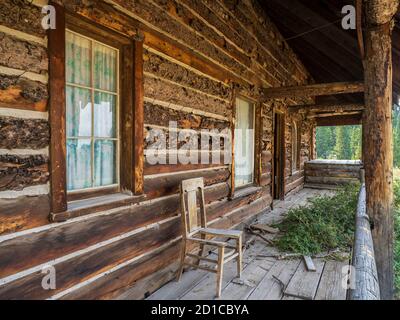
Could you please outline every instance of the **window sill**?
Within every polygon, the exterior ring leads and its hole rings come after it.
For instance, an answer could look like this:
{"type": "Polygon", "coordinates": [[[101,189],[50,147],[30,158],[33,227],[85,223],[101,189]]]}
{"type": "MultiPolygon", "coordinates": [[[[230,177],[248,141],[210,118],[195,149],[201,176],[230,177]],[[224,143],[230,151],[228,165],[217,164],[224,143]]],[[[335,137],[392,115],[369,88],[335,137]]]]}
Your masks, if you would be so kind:
{"type": "Polygon", "coordinates": [[[94,213],[111,209],[125,206],[137,203],[143,201],[146,197],[145,195],[133,196],[128,195],[121,193],[112,194],[81,200],[72,201],[68,202],[68,207],[67,211],[59,213],[51,213],[50,218],[51,222],[61,222],[70,219],[94,213]]]}
{"type": "Polygon", "coordinates": [[[256,193],[262,190],[262,187],[257,186],[253,185],[251,185],[237,190],[231,198],[230,196],[230,200],[234,200],[236,199],[245,197],[256,193]]]}

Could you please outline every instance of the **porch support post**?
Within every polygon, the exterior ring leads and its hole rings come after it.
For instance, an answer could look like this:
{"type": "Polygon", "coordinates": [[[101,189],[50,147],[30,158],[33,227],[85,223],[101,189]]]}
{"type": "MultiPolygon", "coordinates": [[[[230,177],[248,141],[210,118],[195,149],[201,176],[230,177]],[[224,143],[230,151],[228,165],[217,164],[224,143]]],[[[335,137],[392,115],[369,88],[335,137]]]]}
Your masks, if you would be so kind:
{"type": "Polygon", "coordinates": [[[365,58],[364,62],[365,74],[365,101],[366,109],[364,117],[364,129],[363,139],[364,145],[363,158],[365,166],[367,199],[367,212],[373,225],[372,233],[374,245],[379,280],[382,299],[393,299],[393,213],[392,209],[393,197],[393,162],[392,139],[392,45],[391,39],[394,16],[397,10],[399,0],[369,0],[364,2],[364,14],[366,26],[364,33],[365,39],[365,58]]]}

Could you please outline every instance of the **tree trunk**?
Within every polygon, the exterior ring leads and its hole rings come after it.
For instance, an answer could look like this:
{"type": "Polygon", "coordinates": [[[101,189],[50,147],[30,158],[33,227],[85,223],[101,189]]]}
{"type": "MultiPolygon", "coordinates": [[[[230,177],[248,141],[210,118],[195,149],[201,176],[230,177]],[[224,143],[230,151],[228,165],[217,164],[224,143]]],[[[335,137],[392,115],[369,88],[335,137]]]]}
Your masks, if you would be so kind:
{"type": "Polygon", "coordinates": [[[376,6],[366,7],[367,27],[365,32],[366,48],[364,64],[365,68],[365,97],[366,111],[364,117],[363,140],[364,146],[363,157],[366,173],[367,207],[367,212],[373,225],[373,237],[378,274],[382,299],[392,299],[393,295],[393,214],[392,206],[393,202],[393,161],[392,138],[392,50],[391,36],[393,23],[390,19],[383,25],[380,20],[371,21],[371,17],[377,17],[376,12],[372,12],[371,8],[378,10],[376,6]]]}

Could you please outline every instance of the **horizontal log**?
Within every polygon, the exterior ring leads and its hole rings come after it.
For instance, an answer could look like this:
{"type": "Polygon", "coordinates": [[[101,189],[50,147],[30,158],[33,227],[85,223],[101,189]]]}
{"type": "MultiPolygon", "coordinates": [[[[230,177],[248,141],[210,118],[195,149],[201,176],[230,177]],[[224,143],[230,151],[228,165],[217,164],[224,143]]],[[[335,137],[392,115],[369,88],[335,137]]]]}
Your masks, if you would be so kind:
{"type": "Polygon", "coordinates": [[[162,9],[150,2],[143,0],[139,0],[134,2],[128,2],[120,0],[115,0],[113,1],[125,9],[149,23],[160,30],[162,30],[170,36],[176,39],[205,56],[212,59],[217,63],[234,72],[239,75],[244,75],[248,72],[247,68],[213,45],[206,41],[204,41],[204,37],[191,30],[183,24],[178,22],[168,15],[166,11],[162,9]]]}
{"type": "Polygon", "coordinates": [[[215,167],[219,167],[222,165],[220,164],[201,164],[199,161],[199,164],[159,164],[153,165],[149,164],[146,160],[144,168],[144,175],[150,175],[168,173],[182,172],[187,171],[194,170],[207,169],[215,167]]]}
{"type": "Polygon", "coordinates": [[[360,125],[362,122],[362,116],[359,114],[355,115],[351,115],[345,116],[347,115],[339,116],[334,116],[328,117],[316,118],[316,125],[319,126],[330,126],[351,125],[360,125]]]}
{"type": "Polygon", "coordinates": [[[288,193],[303,185],[305,181],[305,178],[303,177],[301,177],[285,185],[285,193],[288,193]]]}
{"type": "Polygon", "coordinates": [[[144,104],[144,123],[148,125],[155,125],[159,126],[168,127],[171,121],[177,122],[177,128],[188,129],[193,129],[198,130],[202,129],[207,130],[223,130],[230,127],[228,122],[203,116],[176,110],[150,103],[146,101],[144,104]]]}
{"type": "Polygon", "coordinates": [[[125,35],[138,36],[138,30],[141,30],[144,37],[144,44],[193,68],[222,82],[228,83],[231,79],[240,83],[244,81],[228,70],[215,63],[206,57],[192,50],[180,42],[162,33],[131,16],[135,15],[127,9],[121,6],[115,4],[111,5],[104,3],[97,3],[96,6],[88,7],[82,5],[78,5],[68,2],[63,3],[67,9],[79,14],[99,24],[117,31],[125,35]],[[121,15],[121,11],[126,14],[121,15]]]}
{"type": "Polygon", "coordinates": [[[322,184],[339,185],[343,185],[351,183],[356,183],[360,181],[356,178],[352,178],[332,177],[322,177],[306,176],[306,181],[307,183],[318,184],[322,184]]]}
{"type": "Polygon", "coordinates": [[[179,189],[180,182],[183,180],[195,178],[199,177],[203,177],[205,185],[209,186],[215,184],[225,182],[229,179],[230,173],[227,168],[220,168],[222,169],[203,170],[172,174],[163,175],[159,176],[145,177],[144,186],[144,191],[148,198],[155,198],[159,197],[173,194],[178,193],[179,189]]]}
{"type": "Polygon", "coordinates": [[[27,79],[22,77],[0,74],[0,107],[24,109],[38,111],[46,111],[47,107],[48,91],[47,86],[40,82],[27,79]]]}
{"type": "Polygon", "coordinates": [[[289,112],[295,113],[298,112],[316,113],[329,112],[333,112],[340,113],[352,111],[362,111],[366,108],[364,103],[344,103],[332,104],[326,103],[324,104],[301,105],[293,106],[289,106],[288,108],[289,112]]]}
{"type": "Polygon", "coordinates": [[[178,266],[177,261],[180,247],[178,243],[174,243],[160,252],[156,251],[114,272],[108,274],[94,282],[68,294],[62,297],[62,300],[103,300],[118,299],[139,300],[145,298],[170,280],[175,277],[178,266]]]}
{"type": "Polygon", "coordinates": [[[221,217],[230,212],[245,206],[251,203],[260,198],[263,194],[263,190],[261,188],[255,192],[242,197],[236,197],[230,200],[226,199],[221,201],[210,204],[207,208],[207,220],[210,222],[216,219],[221,217]]]}
{"type": "Polygon", "coordinates": [[[197,17],[191,10],[174,0],[172,0],[167,3],[162,0],[153,0],[154,3],[161,9],[169,14],[172,18],[196,33],[201,35],[205,40],[221,50],[231,57],[247,67],[250,67],[251,61],[250,56],[245,54],[222,36],[213,28],[197,17]]]}
{"type": "Polygon", "coordinates": [[[264,97],[265,99],[286,98],[299,98],[320,96],[327,95],[332,95],[364,92],[364,82],[338,82],[336,83],[331,83],[317,84],[297,86],[288,87],[268,88],[263,88],[264,97]]]}
{"type": "Polygon", "coordinates": [[[253,70],[256,70],[256,66],[259,66],[259,76],[272,85],[275,83],[279,83],[283,78],[281,74],[284,70],[280,64],[275,65],[275,60],[271,58],[271,54],[256,41],[251,36],[235,19],[227,19],[229,12],[224,10],[222,7],[218,8],[218,3],[186,0],[179,0],[182,2],[203,18],[209,25],[214,27],[222,34],[226,41],[234,44],[253,59],[251,60],[257,63],[253,64],[253,70]],[[279,69],[279,72],[273,71],[275,69],[279,69]],[[234,21],[237,24],[233,25],[234,21]],[[212,9],[216,11],[214,13],[212,9]]]}
{"type": "Polygon", "coordinates": [[[213,223],[208,226],[212,228],[227,229],[240,224],[256,215],[270,210],[270,206],[272,202],[272,199],[270,195],[266,195],[254,201],[249,204],[238,209],[232,212],[217,220],[213,223]]]}
{"type": "MultiPolygon", "coordinates": [[[[171,217],[179,213],[179,195],[159,199],[153,201],[122,208],[117,212],[107,215],[99,215],[94,217],[65,224],[53,224],[50,229],[33,233],[29,233],[23,236],[1,242],[0,247],[0,278],[10,275],[82,249],[95,244],[145,226],[171,217]],[[29,253],[35,252],[34,256],[29,253]]],[[[228,189],[226,184],[219,184],[205,189],[205,196],[208,204],[222,199],[226,197],[228,193],[228,189]]]]}
{"type": "Polygon", "coordinates": [[[11,149],[41,149],[47,147],[49,143],[49,125],[46,120],[32,119],[22,119],[11,117],[0,117],[0,148],[11,149]]]}
{"type": "Polygon", "coordinates": [[[225,154],[223,150],[219,151],[209,151],[205,150],[189,151],[182,152],[181,150],[174,152],[167,150],[159,150],[163,153],[162,157],[164,157],[162,162],[160,161],[154,164],[154,160],[150,158],[154,155],[149,149],[145,150],[144,171],[144,175],[150,175],[176,172],[203,169],[208,168],[219,167],[230,164],[230,154],[225,161],[225,154]],[[193,156],[193,159],[198,161],[191,161],[187,164],[183,164],[179,160],[182,155],[189,157],[193,156]]]}
{"type": "Polygon", "coordinates": [[[47,49],[44,47],[36,43],[28,42],[6,34],[0,31],[0,65],[7,67],[25,71],[28,71],[41,74],[47,72],[48,68],[48,62],[47,49]]]}
{"type": "Polygon", "coordinates": [[[224,116],[229,116],[231,109],[231,104],[227,102],[202,94],[196,91],[192,91],[172,83],[145,76],[144,85],[144,91],[145,97],[164,101],[165,102],[180,105],[185,107],[192,108],[224,116]]]}
{"type": "Polygon", "coordinates": [[[2,0],[2,9],[0,12],[0,24],[32,35],[44,37],[46,34],[46,30],[43,29],[41,23],[43,16],[40,8],[25,1],[20,1],[17,6],[15,0],[2,0]]]}
{"type": "MultiPolygon", "coordinates": [[[[88,277],[91,277],[104,270],[111,267],[117,263],[121,263],[138,255],[145,251],[149,251],[180,235],[180,220],[178,217],[156,227],[150,228],[101,248],[67,260],[55,265],[57,272],[57,290],[53,291],[43,290],[41,287],[41,280],[43,276],[41,272],[33,273],[0,287],[0,297],[8,299],[17,297],[20,299],[43,299],[58,292],[60,292],[88,277]]],[[[241,222],[240,218],[252,214],[259,213],[260,205],[264,203],[259,202],[256,198],[259,194],[254,195],[233,201],[231,206],[224,207],[214,206],[220,203],[211,204],[207,207],[208,217],[210,220],[225,214],[224,223],[231,223],[228,227],[241,222]],[[248,203],[256,202],[259,204],[254,208],[248,203]],[[235,210],[243,206],[251,210],[235,210]]],[[[130,277],[134,277],[141,278],[147,274],[136,274],[132,273],[130,277]]],[[[161,254],[154,258],[160,261],[164,260],[161,254]]],[[[114,285],[100,282],[107,286],[114,285]]],[[[176,198],[175,203],[179,203],[176,198]]]]}
{"type": "Polygon", "coordinates": [[[326,113],[309,113],[307,116],[308,119],[321,118],[329,118],[339,116],[347,116],[345,117],[357,116],[362,117],[362,111],[338,111],[340,112],[335,111],[334,112],[326,113]]]}
{"type": "Polygon", "coordinates": [[[20,231],[44,225],[49,223],[48,217],[50,212],[49,199],[47,195],[42,196],[32,197],[21,197],[13,199],[0,199],[0,235],[2,235],[20,231]]]}
{"type": "Polygon", "coordinates": [[[229,99],[230,95],[230,87],[220,82],[199,74],[181,65],[175,63],[148,50],[144,50],[144,71],[153,74],[157,76],[203,92],[212,95],[216,96],[222,99],[229,99]]]}
{"type": "Polygon", "coordinates": [[[54,265],[56,272],[57,287],[53,290],[45,290],[42,286],[43,275],[41,271],[31,274],[0,287],[0,299],[45,299],[102,272],[140,255],[155,249],[179,236],[181,232],[180,220],[177,216],[177,218],[133,234],[84,254],[73,257],[54,265]]]}
{"type": "Polygon", "coordinates": [[[190,154],[189,152],[195,153],[200,151],[213,150],[213,152],[224,151],[225,147],[230,148],[230,144],[231,138],[230,131],[218,131],[214,134],[206,129],[203,133],[201,130],[175,129],[173,128],[153,126],[145,124],[144,133],[145,140],[144,143],[144,149],[147,154],[157,152],[169,152],[171,147],[173,152],[180,152],[187,155],[190,154]]]}
{"type": "Polygon", "coordinates": [[[37,185],[42,185],[47,183],[49,176],[48,157],[39,155],[31,156],[22,156],[0,155],[0,191],[13,190],[21,190],[27,187],[37,185]]]}
{"type": "MultiPolygon", "coordinates": [[[[272,67],[281,76],[278,80],[282,81],[287,80],[292,74],[296,79],[300,76],[295,62],[296,58],[289,48],[290,47],[284,45],[282,37],[278,32],[273,32],[276,30],[269,18],[265,14],[262,18],[258,15],[253,15],[250,11],[248,5],[242,2],[234,3],[228,0],[222,0],[222,5],[223,9],[229,11],[227,12],[231,17],[231,19],[223,18],[231,22],[235,26],[235,30],[241,30],[242,34],[246,33],[251,36],[246,38],[248,39],[247,43],[257,42],[264,50],[259,54],[270,58],[273,62],[272,67]],[[260,19],[264,19],[263,20],[264,25],[260,24],[260,19]]],[[[212,11],[216,12],[222,9],[217,7],[212,11]]],[[[258,9],[259,14],[264,11],[262,10],[258,9]]],[[[304,73],[300,75],[304,77],[304,73]]]]}

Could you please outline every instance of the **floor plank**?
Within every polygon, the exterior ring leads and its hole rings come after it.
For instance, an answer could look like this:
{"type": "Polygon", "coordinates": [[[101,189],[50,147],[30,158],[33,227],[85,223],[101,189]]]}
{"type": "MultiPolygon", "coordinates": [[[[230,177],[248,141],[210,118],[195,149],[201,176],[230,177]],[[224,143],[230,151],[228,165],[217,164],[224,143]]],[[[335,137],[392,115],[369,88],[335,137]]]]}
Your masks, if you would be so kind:
{"type": "Polygon", "coordinates": [[[264,277],[273,265],[275,261],[265,259],[254,261],[246,268],[241,280],[245,283],[239,284],[232,282],[225,288],[221,295],[220,300],[246,300],[246,299],[256,287],[264,277]]]}
{"type": "Polygon", "coordinates": [[[189,270],[184,272],[179,282],[175,280],[171,281],[166,285],[162,287],[149,297],[148,300],[177,300],[188,291],[198,284],[202,279],[206,277],[208,273],[202,270],[189,270]]]}
{"type": "MultiPolygon", "coordinates": [[[[190,290],[178,299],[185,300],[210,300],[215,299],[216,291],[216,274],[209,273],[196,285],[190,290]]],[[[259,241],[255,241],[257,242],[247,250],[244,255],[243,274],[248,272],[246,270],[249,264],[257,255],[260,252],[264,249],[265,245],[259,241]]],[[[232,280],[237,278],[236,260],[234,260],[224,266],[222,285],[222,291],[229,285],[232,280]]]]}
{"type": "Polygon", "coordinates": [[[282,285],[275,278],[279,279],[284,285],[287,285],[300,264],[300,260],[276,260],[275,264],[274,264],[270,270],[259,284],[248,297],[248,300],[280,300],[283,294],[282,289],[282,285]]]}
{"type": "Polygon", "coordinates": [[[314,263],[317,270],[314,272],[309,272],[306,267],[302,260],[298,268],[289,283],[285,291],[285,295],[287,295],[309,300],[313,300],[315,296],[325,263],[322,259],[315,259],[314,263]]]}
{"type": "Polygon", "coordinates": [[[314,300],[346,300],[346,294],[347,290],[342,285],[342,279],[343,275],[342,270],[348,263],[347,261],[327,261],[325,265],[324,269],[316,295],[314,300]]]}

